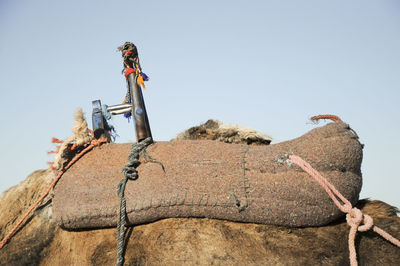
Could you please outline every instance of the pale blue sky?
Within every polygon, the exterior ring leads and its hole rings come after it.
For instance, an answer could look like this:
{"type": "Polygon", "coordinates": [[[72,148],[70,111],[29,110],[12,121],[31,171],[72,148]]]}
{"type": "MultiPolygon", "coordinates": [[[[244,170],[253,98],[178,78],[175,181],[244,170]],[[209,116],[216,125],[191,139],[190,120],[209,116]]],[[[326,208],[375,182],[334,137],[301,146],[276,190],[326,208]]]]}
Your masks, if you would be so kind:
{"type": "MultiPolygon", "coordinates": [[[[126,91],[125,80],[121,74],[122,62],[116,48],[128,40],[138,45],[143,71],[151,77],[144,93],[153,135],[156,140],[169,140],[182,130],[211,118],[253,127],[272,136],[278,142],[300,136],[316,126],[306,123],[311,115],[328,113],[337,114],[356,131],[365,145],[362,169],[364,181],[361,197],[381,199],[400,208],[399,186],[400,182],[398,169],[400,145],[398,134],[400,130],[400,3],[396,1],[184,1],[0,1],[0,90],[1,120],[0,192],[21,181],[34,170],[47,167],[46,162],[53,159],[45,153],[54,147],[49,143],[52,137],[65,138],[71,135],[72,115],[77,106],[83,108],[90,124],[92,100],[100,99],[107,104],[119,104],[123,99],[126,91]]],[[[120,136],[118,142],[135,141],[133,125],[121,117],[115,117],[112,122],[120,136]]]]}

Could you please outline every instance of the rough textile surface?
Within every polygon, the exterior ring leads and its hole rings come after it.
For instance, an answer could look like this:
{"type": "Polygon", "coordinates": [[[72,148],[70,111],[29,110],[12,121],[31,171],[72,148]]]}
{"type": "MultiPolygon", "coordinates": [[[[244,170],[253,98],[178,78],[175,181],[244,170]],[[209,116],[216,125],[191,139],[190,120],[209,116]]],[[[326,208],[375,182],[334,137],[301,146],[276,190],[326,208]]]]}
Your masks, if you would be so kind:
{"type": "MultiPolygon", "coordinates": [[[[162,163],[166,171],[157,163],[146,161],[147,156],[142,156],[142,163],[138,168],[139,176],[137,180],[128,182],[125,193],[128,217],[128,224],[143,224],[164,218],[181,217],[204,217],[234,221],[291,226],[317,226],[326,224],[338,218],[341,214],[318,184],[298,167],[275,163],[274,158],[288,152],[293,152],[306,160],[337,187],[339,191],[353,203],[357,202],[362,182],[360,167],[362,159],[362,147],[356,134],[344,123],[331,123],[323,127],[314,129],[297,139],[268,146],[252,146],[236,144],[229,144],[212,141],[177,141],[156,143],[147,148],[147,154],[162,163]]],[[[53,217],[60,226],[71,229],[107,227],[116,225],[119,202],[115,189],[122,176],[121,171],[129,155],[130,144],[108,144],[94,150],[72,166],[55,188],[53,217]]]]}

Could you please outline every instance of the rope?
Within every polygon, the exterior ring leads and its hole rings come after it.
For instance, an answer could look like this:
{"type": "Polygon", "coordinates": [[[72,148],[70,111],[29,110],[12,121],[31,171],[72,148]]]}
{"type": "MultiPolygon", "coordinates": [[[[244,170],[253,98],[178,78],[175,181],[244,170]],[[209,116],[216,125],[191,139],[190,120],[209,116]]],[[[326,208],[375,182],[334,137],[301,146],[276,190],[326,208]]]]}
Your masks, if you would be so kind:
{"type": "Polygon", "coordinates": [[[93,139],[87,147],[79,153],[75,155],[73,159],[62,169],[54,179],[47,189],[45,190],[39,198],[26,212],[23,216],[18,222],[4,238],[0,243],[0,250],[7,243],[18,230],[23,223],[30,214],[31,212],[35,210],[40,203],[48,194],[58,181],[65,172],[77,161],[86,153],[95,147],[107,142],[107,138],[103,138],[99,139],[93,139]]]}
{"type": "Polygon", "coordinates": [[[74,118],[75,122],[72,128],[74,135],[70,137],[64,141],[60,141],[53,138],[53,142],[62,143],[58,149],[57,148],[57,153],[54,158],[54,162],[52,163],[51,168],[57,170],[62,168],[64,151],[67,149],[72,142],[75,142],[74,146],[81,146],[85,144],[90,142],[92,138],[89,134],[88,126],[81,108],[78,108],[74,113],[74,118]]]}
{"type": "Polygon", "coordinates": [[[338,116],[334,115],[324,114],[326,115],[319,115],[311,117],[310,120],[313,121],[318,122],[318,120],[323,119],[329,119],[335,122],[342,122],[342,121],[338,116]]]}
{"type": "Polygon", "coordinates": [[[134,143],[132,146],[131,151],[128,157],[128,162],[125,166],[122,171],[124,177],[119,183],[117,187],[117,193],[120,199],[119,218],[117,225],[117,259],[116,266],[122,266],[124,263],[124,241],[126,230],[125,231],[126,219],[126,201],[124,195],[126,184],[128,180],[136,180],[138,177],[138,173],[137,168],[140,164],[139,158],[140,156],[140,152],[142,151],[153,142],[151,136],[138,143],[134,143]]]}
{"type": "MultiPolygon", "coordinates": [[[[358,265],[357,260],[357,256],[355,246],[355,239],[357,231],[363,232],[371,229],[393,244],[400,248],[400,241],[389,234],[382,229],[374,225],[372,217],[361,212],[358,208],[352,207],[352,204],[330,183],[317,171],[308,163],[298,156],[294,155],[289,155],[286,161],[288,164],[292,163],[297,165],[317,181],[328,194],[335,204],[342,212],[346,213],[346,220],[350,227],[349,237],[348,241],[350,262],[351,266],[355,266],[358,265]],[[339,201],[339,198],[343,203],[342,205],[339,201]]],[[[280,158],[279,162],[284,162],[280,158]]]]}

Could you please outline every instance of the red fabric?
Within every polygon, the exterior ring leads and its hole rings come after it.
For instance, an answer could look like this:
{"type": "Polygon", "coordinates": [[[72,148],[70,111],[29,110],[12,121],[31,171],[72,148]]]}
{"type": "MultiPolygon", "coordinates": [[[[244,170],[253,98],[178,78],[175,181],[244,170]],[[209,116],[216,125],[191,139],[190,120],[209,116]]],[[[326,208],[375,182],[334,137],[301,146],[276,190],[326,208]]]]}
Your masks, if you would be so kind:
{"type": "Polygon", "coordinates": [[[125,77],[128,78],[129,74],[135,73],[137,71],[133,68],[126,68],[125,73],[125,77]]]}
{"type": "Polygon", "coordinates": [[[127,51],[122,53],[123,55],[130,54],[133,52],[131,51],[127,51]]]}

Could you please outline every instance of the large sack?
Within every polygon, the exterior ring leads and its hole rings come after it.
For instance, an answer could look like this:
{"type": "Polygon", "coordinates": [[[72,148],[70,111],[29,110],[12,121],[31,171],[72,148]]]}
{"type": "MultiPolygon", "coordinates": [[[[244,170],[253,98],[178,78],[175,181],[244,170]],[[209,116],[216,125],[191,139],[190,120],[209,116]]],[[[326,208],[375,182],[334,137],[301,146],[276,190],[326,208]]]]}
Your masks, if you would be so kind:
{"type": "MultiPolygon", "coordinates": [[[[357,202],[362,182],[360,167],[362,159],[362,147],[356,134],[344,123],[331,123],[323,127],[314,129],[297,139],[268,146],[251,146],[240,144],[229,144],[212,141],[183,141],[159,142],[147,147],[147,154],[162,163],[165,173],[159,164],[148,161],[142,156],[138,180],[128,182],[125,193],[129,224],[143,224],[164,218],[181,217],[202,217],[254,223],[293,226],[318,226],[326,224],[342,215],[319,185],[298,167],[277,163],[274,158],[290,151],[303,158],[335,185],[338,190],[353,203],[357,202]]],[[[71,229],[105,227],[116,226],[118,217],[119,201],[116,191],[117,184],[123,178],[121,171],[127,161],[131,144],[107,144],[93,150],[71,167],[56,186],[53,202],[53,217],[60,226],[71,229]]]]}

